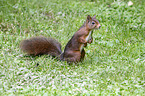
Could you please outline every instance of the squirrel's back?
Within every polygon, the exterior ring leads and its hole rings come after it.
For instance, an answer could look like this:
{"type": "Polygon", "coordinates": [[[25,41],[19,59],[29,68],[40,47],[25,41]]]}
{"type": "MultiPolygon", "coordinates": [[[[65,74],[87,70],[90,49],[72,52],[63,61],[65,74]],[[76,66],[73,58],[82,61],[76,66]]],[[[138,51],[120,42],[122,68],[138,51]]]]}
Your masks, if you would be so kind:
{"type": "Polygon", "coordinates": [[[23,40],[20,44],[20,46],[21,50],[25,52],[29,55],[35,55],[33,56],[47,54],[54,56],[58,56],[62,53],[61,48],[61,44],[57,41],[55,39],[43,37],[44,36],[41,36],[37,37],[33,37],[29,39],[23,40]]]}

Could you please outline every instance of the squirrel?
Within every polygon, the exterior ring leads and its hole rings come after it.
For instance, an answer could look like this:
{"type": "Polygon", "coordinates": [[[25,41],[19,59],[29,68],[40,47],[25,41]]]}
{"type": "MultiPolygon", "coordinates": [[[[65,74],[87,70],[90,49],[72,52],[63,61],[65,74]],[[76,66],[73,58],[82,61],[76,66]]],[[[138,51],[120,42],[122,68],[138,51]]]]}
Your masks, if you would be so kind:
{"type": "Polygon", "coordinates": [[[44,36],[33,37],[29,39],[23,40],[20,44],[20,49],[25,52],[29,55],[37,56],[38,55],[48,54],[52,56],[57,57],[61,60],[63,61],[67,61],[69,63],[75,63],[79,62],[83,60],[85,56],[85,52],[84,47],[88,46],[87,45],[87,43],[92,43],[93,40],[92,35],[94,29],[99,29],[101,26],[98,20],[97,21],[95,14],[92,18],[89,14],[85,22],[79,29],[72,37],[68,42],[65,47],[64,52],[61,51],[61,45],[57,40],[50,38],[42,37],[44,36]]]}

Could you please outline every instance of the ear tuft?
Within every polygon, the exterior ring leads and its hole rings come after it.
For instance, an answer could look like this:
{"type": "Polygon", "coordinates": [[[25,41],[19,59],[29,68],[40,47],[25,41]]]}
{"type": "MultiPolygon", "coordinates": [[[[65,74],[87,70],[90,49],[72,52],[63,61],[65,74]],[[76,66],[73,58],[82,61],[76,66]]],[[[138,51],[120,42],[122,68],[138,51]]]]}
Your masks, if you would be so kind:
{"type": "Polygon", "coordinates": [[[91,16],[89,15],[88,14],[87,19],[88,21],[92,20],[91,16]]]}

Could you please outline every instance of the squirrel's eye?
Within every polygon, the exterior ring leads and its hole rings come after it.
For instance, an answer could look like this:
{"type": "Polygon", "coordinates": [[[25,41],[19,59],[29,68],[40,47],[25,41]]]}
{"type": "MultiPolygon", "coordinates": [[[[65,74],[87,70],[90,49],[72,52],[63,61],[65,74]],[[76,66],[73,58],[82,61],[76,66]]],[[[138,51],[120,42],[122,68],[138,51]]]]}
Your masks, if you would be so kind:
{"type": "Polygon", "coordinates": [[[96,22],[92,22],[93,26],[95,23],[96,22]]]}

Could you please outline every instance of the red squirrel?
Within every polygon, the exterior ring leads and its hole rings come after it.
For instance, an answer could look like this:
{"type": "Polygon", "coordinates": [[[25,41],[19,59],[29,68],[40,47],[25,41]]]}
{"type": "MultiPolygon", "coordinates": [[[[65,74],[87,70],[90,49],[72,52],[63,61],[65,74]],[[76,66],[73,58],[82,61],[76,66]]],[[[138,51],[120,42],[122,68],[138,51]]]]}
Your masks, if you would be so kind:
{"type": "Polygon", "coordinates": [[[50,38],[48,38],[48,39],[42,36],[34,37],[33,37],[29,39],[23,40],[20,44],[20,49],[30,55],[35,55],[33,56],[39,55],[48,54],[52,56],[57,57],[61,60],[66,61],[69,63],[75,63],[79,62],[83,60],[85,56],[85,52],[84,47],[88,46],[87,45],[87,43],[92,43],[93,40],[92,35],[94,29],[99,29],[101,26],[99,22],[96,18],[96,16],[90,17],[92,16],[88,15],[86,21],[72,37],[68,42],[66,46],[65,47],[64,52],[61,51],[61,45],[57,40],[50,38]]]}

